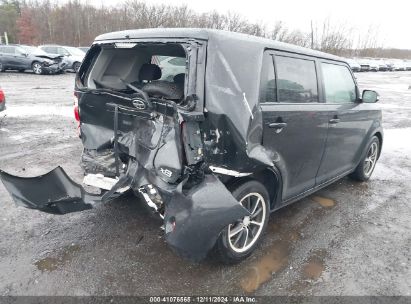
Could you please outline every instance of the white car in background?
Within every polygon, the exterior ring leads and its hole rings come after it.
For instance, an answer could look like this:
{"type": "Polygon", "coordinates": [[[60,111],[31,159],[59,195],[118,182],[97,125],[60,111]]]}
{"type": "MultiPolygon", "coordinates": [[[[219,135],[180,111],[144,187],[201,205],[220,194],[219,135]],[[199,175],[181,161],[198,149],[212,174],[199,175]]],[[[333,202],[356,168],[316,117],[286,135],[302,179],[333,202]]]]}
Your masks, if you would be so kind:
{"type": "Polygon", "coordinates": [[[350,67],[353,72],[360,72],[361,70],[361,66],[356,60],[352,59],[346,59],[348,64],[349,64],[350,67]]]}
{"type": "Polygon", "coordinates": [[[38,47],[43,50],[45,52],[49,54],[56,55],[62,55],[64,56],[64,60],[66,64],[66,69],[71,69],[76,72],[77,72],[81,65],[82,60],[84,59],[85,53],[81,50],[75,47],[68,46],[52,45],[42,45],[38,47]]]}
{"type": "Polygon", "coordinates": [[[404,71],[406,70],[406,66],[404,61],[400,60],[396,60],[394,61],[393,62],[393,70],[396,71],[404,71]]]}
{"type": "Polygon", "coordinates": [[[370,71],[374,71],[375,72],[379,71],[379,62],[375,60],[369,60],[370,70],[370,71]]]}
{"type": "Polygon", "coordinates": [[[162,72],[162,75],[161,80],[173,81],[174,75],[184,74],[186,69],[186,58],[184,57],[162,56],[156,56],[157,58],[157,62],[153,62],[155,63],[159,66],[162,72]]]}

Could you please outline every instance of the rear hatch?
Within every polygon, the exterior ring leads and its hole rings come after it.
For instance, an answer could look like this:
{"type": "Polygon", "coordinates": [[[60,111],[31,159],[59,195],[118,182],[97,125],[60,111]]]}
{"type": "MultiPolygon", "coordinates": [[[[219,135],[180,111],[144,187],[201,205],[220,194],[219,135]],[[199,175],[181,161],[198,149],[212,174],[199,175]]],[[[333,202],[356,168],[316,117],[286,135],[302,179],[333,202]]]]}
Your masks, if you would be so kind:
{"type": "Polygon", "coordinates": [[[84,152],[82,158],[82,166],[87,174],[100,174],[111,177],[118,177],[126,172],[130,161],[135,161],[143,168],[168,183],[175,184],[181,180],[185,163],[185,156],[182,146],[181,130],[184,120],[182,115],[202,110],[202,105],[198,104],[198,95],[196,91],[196,68],[199,45],[192,42],[139,42],[137,43],[128,42],[104,43],[93,46],[85,59],[76,81],[76,94],[80,124],[80,135],[84,145],[84,152]]]}

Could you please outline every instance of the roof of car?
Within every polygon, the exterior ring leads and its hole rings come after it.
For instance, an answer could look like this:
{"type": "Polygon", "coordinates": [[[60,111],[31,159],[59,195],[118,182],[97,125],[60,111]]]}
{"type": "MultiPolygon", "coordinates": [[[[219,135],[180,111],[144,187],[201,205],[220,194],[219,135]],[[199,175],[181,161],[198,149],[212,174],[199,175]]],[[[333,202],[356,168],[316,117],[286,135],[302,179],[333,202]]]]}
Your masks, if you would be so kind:
{"type": "Polygon", "coordinates": [[[302,54],[328,59],[346,62],[345,59],[334,55],[298,46],[269,39],[246,34],[239,33],[222,30],[194,28],[155,28],[153,29],[141,29],[120,31],[103,34],[96,37],[95,42],[99,41],[133,39],[158,38],[187,38],[203,40],[209,40],[214,37],[222,39],[226,38],[230,38],[230,40],[237,40],[238,43],[245,42],[251,42],[262,47],[302,54]]]}

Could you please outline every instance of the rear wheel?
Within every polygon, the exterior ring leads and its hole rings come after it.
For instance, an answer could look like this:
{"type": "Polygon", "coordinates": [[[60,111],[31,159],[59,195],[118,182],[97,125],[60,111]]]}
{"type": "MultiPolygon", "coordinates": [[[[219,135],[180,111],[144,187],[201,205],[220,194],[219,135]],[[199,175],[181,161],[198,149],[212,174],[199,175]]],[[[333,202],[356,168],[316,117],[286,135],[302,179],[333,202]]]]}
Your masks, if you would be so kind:
{"type": "Polygon", "coordinates": [[[0,61],[0,72],[4,72],[5,70],[3,65],[0,61]]]}
{"type": "Polygon", "coordinates": [[[32,65],[32,69],[35,74],[39,75],[43,73],[42,66],[39,62],[34,62],[32,65]]]}
{"type": "Polygon", "coordinates": [[[359,181],[367,181],[371,176],[374,170],[378,158],[380,147],[380,143],[378,138],[375,135],[367,147],[367,151],[360,163],[355,170],[350,176],[352,178],[359,181]]]}
{"type": "Polygon", "coordinates": [[[227,227],[222,231],[215,245],[215,252],[218,258],[225,263],[231,264],[236,263],[250,256],[260,242],[267,225],[269,214],[269,196],[265,187],[259,182],[252,180],[242,183],[233,189],[232,194],[250,213],[250,215],[238,220],[227,227]]]}

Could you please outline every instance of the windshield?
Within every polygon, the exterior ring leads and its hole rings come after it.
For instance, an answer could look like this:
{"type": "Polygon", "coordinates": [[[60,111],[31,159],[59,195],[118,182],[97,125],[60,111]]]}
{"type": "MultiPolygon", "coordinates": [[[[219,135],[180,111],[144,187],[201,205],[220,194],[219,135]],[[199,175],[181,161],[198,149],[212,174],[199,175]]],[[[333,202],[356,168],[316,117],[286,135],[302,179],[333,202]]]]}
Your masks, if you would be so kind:
{"type": "Polygon", "coordinates": [[[74,47],[65,47],[65,48],[71,55],[78,56],[84,56],[85,53],[79,49],[74,47]]]}
{"type": "Polygon", "coordinates": [[[27,53],[35,55],[45,56],[49,56],[48,54],[39,48],[38,47],[23,45],[21,45],[21,49],[22,47],[27,53]]]}

